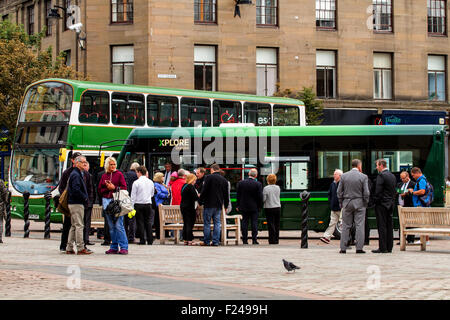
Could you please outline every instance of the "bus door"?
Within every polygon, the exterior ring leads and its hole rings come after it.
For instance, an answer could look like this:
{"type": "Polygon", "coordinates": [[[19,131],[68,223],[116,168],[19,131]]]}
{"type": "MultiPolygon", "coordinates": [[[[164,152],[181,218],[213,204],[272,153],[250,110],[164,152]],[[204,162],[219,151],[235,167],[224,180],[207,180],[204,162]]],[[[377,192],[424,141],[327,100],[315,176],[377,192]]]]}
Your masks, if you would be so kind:
{"type": "MultiPolygon", "coordinates": [[[[281,212],[280,229],[290,230],[299,229],[301,220],[300,217],[301,212],[299,194],[304,190],[306,190],[311,187],[310,184],[309,176],[311,162],[309,156],[287,156],[283,157],[265,157],[266,166],[261,168],[261,173],[264,177],[264,185],[267,185],[266,178],[271,172],[277,176],[277,185],[279,185],[281,190],[281,212]]],[[[264,224],[264,220],[260,222],[264,224]]]]}

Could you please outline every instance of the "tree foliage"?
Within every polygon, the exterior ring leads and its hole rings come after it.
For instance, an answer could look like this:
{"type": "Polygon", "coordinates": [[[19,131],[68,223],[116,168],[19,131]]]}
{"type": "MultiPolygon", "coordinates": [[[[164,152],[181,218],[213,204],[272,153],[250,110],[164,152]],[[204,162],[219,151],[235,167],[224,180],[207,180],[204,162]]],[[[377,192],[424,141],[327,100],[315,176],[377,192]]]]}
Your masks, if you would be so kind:
{"type": "Polygon", "coordinates": [[[45,50],[41,50],[41,40],[45,31],[31,36],[25,33],[23,26],[14,24],[6,20],[0,23],[0,126],[8,129],[9,135],[7,138],[7,143],[12,143],[14,135],[16,123],[22,97],[27,86],[36,81],[41,79],[53,77],[69,79],[83,79],[82,74],[78,73],[71,67],[65,65],[63,52],[53,60],[51,46],[45,50]]]}
{"type": "Polygon", "coordinates": [[[294,99],[298,99],[304,102],[305,106],[306,120],[307,125],[320,125],[323,120],[323,105],[322,101],[316,99],[316,95],[311,87],[302,87],[304,88],[300,91],[295,92],[290,89],[286,89],[282,91],[277,91],[274,96],[294,98],[294,99]]]}

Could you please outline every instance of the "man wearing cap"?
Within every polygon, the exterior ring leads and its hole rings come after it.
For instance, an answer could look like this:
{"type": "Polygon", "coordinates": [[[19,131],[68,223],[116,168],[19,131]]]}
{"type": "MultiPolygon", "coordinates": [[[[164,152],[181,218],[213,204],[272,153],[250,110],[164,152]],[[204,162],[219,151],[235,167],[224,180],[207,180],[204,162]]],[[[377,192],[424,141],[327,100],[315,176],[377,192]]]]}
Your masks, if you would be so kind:
{"type": "MultiPolygon", "coordinates": [[[[70,175],[74,169],[75,165],[74,163],[76,158],[82,154],[79,152],[74,152],[71,157],[71,166],[65,170],[62,174],[62,175],[58,188],[60,195],[63,193],[67,186],[68,180],[70,176],[70,175]]],[[[69,232],[71,228],[71,219],[69,218],[64,217],[63,228],[63,230],[61,236],[60,251],[62,252],[66,252],[67,242],[68,242],[69,232]]]]}

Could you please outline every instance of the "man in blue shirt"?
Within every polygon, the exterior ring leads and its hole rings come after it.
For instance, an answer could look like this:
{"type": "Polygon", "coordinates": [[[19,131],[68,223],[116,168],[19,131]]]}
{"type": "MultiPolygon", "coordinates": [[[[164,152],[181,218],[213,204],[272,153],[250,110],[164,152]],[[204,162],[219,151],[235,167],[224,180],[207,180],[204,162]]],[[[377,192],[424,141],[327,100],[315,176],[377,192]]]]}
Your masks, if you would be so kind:
{"type": "MultiPolygon", "coordinates": [[[[412,198],[414,207],[424,207],[424,204],[420,201],[420,197],[426,194],[426,189],[427,181],[426,177],[422,174],[421,168],[415,167],[411,169],[411,173],[412,177],[416,180],[416,184],[414,188],[415,189],[408,189],[411,194],[412,194],[412,198]]],[[[426,236],[426,241],[428,245],[429,243],[429,236],[426,236]]],[[[420,243],[420,240],[417,242],[420,243]]],[[[425,201],[428,199],[424,199],[425,201]]],[[[428,197],[430,196],[429,194],[428,197]]]]}
{"type": "Polygon", "coordinates": [[[424,206],[422,202],[421,202],[419,198],[424,195],[425,195],[426,191],[427,180],[425,176],[422,173],[421,169],[417,167],[413,167],[415,168],[412,168],[411,173],[412,177],[416,180],[416,184],[413,190],[411,187],[408,191],[412,194],[413,202],[414,207],[422,207],[424,206]]]}

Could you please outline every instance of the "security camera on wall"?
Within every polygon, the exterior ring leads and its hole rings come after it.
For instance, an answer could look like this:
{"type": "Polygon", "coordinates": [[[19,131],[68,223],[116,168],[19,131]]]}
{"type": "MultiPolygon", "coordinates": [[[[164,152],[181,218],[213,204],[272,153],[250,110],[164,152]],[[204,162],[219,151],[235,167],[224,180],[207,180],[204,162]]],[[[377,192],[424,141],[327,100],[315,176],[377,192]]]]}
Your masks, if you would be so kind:
{"type": "Polygon", "coordinates": [[[73,31],[77,31],[75,32],[79,33],[81,32],[82,25],[83,27],[82,23],[75,23],[77,24],[73,24],[69,26],[69,29],[73,31]]]}

